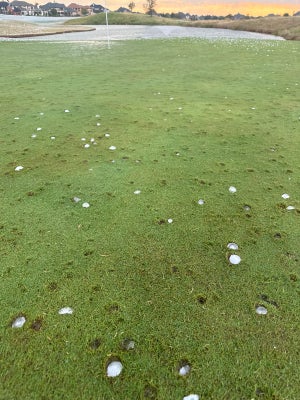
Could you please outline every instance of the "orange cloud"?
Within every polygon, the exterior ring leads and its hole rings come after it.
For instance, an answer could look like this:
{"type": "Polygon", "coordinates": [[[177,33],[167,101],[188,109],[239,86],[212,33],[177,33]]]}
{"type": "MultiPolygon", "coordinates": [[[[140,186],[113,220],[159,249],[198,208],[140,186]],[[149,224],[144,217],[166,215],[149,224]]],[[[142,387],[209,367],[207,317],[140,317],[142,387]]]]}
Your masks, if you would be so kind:
{"type": "MultiPolygon", "coordinates": [[[[285,1],[279,0],[267,0],[243,1],[243,0],[234,2],[234,0],[228,2],[220,0],[157,0],[157,5],[155,8],[157,12],[182,12],[200,15],[221,15],[225,16],[229,14],[235,14],[239,12],[246,15],[257,16],[264,16],[271,13],[283,15],[284,13],[288,13],[291,15],[300,10],[300,5],[297,0],[289,0],[285,1]]],[[[121,7],[127,7],[131,0],[100,0],[95,3],[104,5],[106,4],[107,8],[113,11],[121,7]]],[[[146,3],[146,0],[133,0],[136,4],[134,11],[144,12],[143,4],[146,3]]],[[[83,0],[79,2],[81,5],[93,3],[89,0],[83,0]]]]}
{"type": "Polygon", "coordinates": [[[158,0],[156,9],[160,12],[174,12],[181,11],[199,15],[222,15],[235,14],[239,12],[246,15],[257,16],[261,15],[263,16],[272,13],[281,15],[288,12],[291,15],[300,10],[300,5],[296,6],[295,4],[287,2],[283,4],[279,4],[275,1],[271,3],[267,2],[261,2],[257,1],[255,2],[245,1],[247,2],[240,1],[236,3],[230,2],[224,2],[220,1],[216,2],[207,1],[200,1],[196,4],[192,1],[176,1],[158,0]]]}

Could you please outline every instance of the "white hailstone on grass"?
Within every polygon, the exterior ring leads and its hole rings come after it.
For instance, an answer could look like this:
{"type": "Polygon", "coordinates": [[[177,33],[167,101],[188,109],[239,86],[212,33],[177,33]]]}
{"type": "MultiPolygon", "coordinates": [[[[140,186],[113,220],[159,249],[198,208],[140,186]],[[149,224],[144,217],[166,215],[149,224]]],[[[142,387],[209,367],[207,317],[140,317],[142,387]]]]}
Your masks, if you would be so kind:
{"type": "Polygon", "coordinates": [[[257,108],[253,107],[250,109],[254,110],[257,108]]]}
{"type": "Polygon", "coordinates": [[[64,110],[65,113],[69,113],[70,111],[67,109],[64,110]]]}
{"type": "Polygon", "coordinates": [[[182,398],[184,399],[182,400],[199,400],[199,395],[195,394],[191,394],[182,398]]]}
{"type": "Polygon", "coordinates": [[[295,207],[293,206],[288,206],[287,205],[286,210],[290,211],[295,209],[295,207]]]}
{"type": "Polygon", "coordinates": [[[170,97],[171,102],[173,100],[175,99],[172,97],[170,97]]]}
{"type": "Polygon", "coordinates": [[[241,258],[237,255],[234,254],[229,257],[229,262],[234,265],[236,265],[240,263],[241,262],[241,258]]]}
{"type": "Polygon", "coordinates": [[[86,138],[83,137],[82,139],[81,137],[81,141],[86,141],[86,138]]]}
{"type": "Polygon", "coordinates": [[[230,186],[229,188],[229,192],[232,193],[236,193],[237,189],[233,186],[230,186]]]}
{"type": "Polygon", "coordinates": [[[77,203],[81,201],[81,199],[80,198],[75,196],[73,199],[74,202],[77,203]]]}
{"type": "Polygon", "coordinates": [[[87,202],[84,202],[82,205],[83,208],[89,208],[90,206],[91,205],[87,202]]]}
{"type": "Polygon", "coordinates": [[[107,376],[110,377],[116,377],[120,375],[122,371],[123,367],[122,363],[119,361],[112,361],[112,362],[108,364],[107,369],[107,376]]]}
{"type": "Polygon", "coordinates": [[[24,167],[22,166],[17,166],[15,169],[15,171],[20,171],[24,169],[24,167]]]}
{"type": "Polygon", "coordinates": [[[40,127],[39,127],[35,130],[40,131],[43,129],[40,127]]]}
{"type": "Polygon", "coordinates": [[[264,306],[260,306],[256,307],[256,313],[259,315],[266,315],[268,311],[267,310],[264,306]]]}
{"type": "Polygon", "coordinates": [[[97,118],[100,118],[100,115],[98,114],[94,116],[97,118]]]}
{"type": "Polygon", "coordinates": [[[71,314],[73,313],[73,309],[70,307],[65,307],[61,308],[58,312],[60,315],[71,314]]]}
{"type": "Polygon", "coordinates": [[[101,123],[97,123],[96,126],[101,126],[101,123]]]}
{"type": "Polygon", "coordinates": [[[233,250],[238,250],[238,245],[236,243],[230,242],[232,243],[228,243],[227,248],[233,250]]]}
{"type": "Polygon", "coordinates": [[[85,144],[84,147],[85,148],[89,148],[91,146],[89,144],[85,144]]]}
{"type": "Polygon", "coordinates": [[[31,136],[32,138],[36,138],[38,136],[36,134],[32,134],[31,136]]]}
{"type": "Polygon", "coordinates": [[[167,220],[169,224],[173,223],[173,219],[170,218],[167,220]]]}
{"type": "Polygon", "coordinates": [[[179,370],[179,375],[181,376],[185,376],[189,373],[191,369],[190,365],[186,364],[187,365],[183,365],[179,370]]]}
{"type": "Polygon", "coordinates": [[[94,143],[92,142],[95,142],[95,140],[96,139],[92,138],[91,137],[90,142],[94,143]]]}
{"type": "Polygon", "coordinates": [[[42,112],[40,112],[41,117],[43,115],[45,114],[42,112]]]}
{"type": "Polygon", "coordinates": [[[134,194],[139,195],[141,192],[141,190],[136,190],[135,189],[134,194]]]}
{"type": "Polygon", "coordinates": [[[55,136],[51,136],[50,138],[51,140],[55,140],[57,138],[55,136]]]}
{"type": "Polygon", "coordinates": [[[116,150],[116,146],[111,146],[110,145],[109,150],[116,150]]]}
{"type": "Polygon", "coordinates": [[[178,110],[182,110],[182,107],[179,107],[178,110]]]}
{"type": "Polygon", "coordinates": [[[284,193],[284,195],[283,193],[281,197],[284,199],[289,199],[290,196],[286,193],[284,193]]]}
{"type": "Polygon", "coordinates": [[[204,205],[205,203],[206,202],[202,199],[199,199],[198,202],[199,205],[204,205]]]}
{"type": "Polygon", "coordinates": [[[18,317],[13,321],[12,326],[12,328],[19,328],[23,327],[24,323],[25,325],[26,319],[25,317],[21,316],[22,317],[18,317]]]}
{"type": "Polygon", "coordinates": [[[13,118],[16,120],[17,120],[21,119],[18,117],[13,118]]]}
{"type": "Polygon", "coordinates": [[[110,135],[111,134],[107,133],[106,132],[105,137],[109,138],[107,137],[110,137],[110,135]]]}

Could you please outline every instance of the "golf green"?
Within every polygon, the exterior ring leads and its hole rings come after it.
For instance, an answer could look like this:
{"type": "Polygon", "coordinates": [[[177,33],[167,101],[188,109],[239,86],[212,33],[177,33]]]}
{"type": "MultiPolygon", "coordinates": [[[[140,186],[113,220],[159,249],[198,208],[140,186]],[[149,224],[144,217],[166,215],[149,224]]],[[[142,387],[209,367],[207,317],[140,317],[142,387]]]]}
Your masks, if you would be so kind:
{"type": "Polygon", "coordinates": [[[299,42],[242,40],[238,41],[178,39],[115,42],[110,50],[98,43],[60,43],[0,42],[0,59],[0,153],[0,300],[0,400],[78,399],[89,400],[180,399],[195,393],[200,399],[225,400],[258,399],[295,400],[300,398],[299,371],[299,300],[300,92],[299,42]]]}

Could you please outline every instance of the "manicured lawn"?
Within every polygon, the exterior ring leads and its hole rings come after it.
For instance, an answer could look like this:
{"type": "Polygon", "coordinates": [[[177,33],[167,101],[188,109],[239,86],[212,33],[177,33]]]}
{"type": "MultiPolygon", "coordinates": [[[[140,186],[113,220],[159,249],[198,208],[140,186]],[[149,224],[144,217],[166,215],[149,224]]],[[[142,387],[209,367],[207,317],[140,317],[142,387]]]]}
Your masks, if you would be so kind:
{"type": "Polygon", "coordinates": [[[115,42],[110,50],[97,44],[0,43],[0,145],[1,196],[0,211],[0,341],[0,399],[165,400],[181,399],[188,394],[197,393],[202,399],[221,400],[261,399],[292,400],[300,398],[299,371],[299,305],[300,107],[299,42],[189,40],[115,42]],[[115,378],[106,377],[106,364],[114,358],[123,363],[121,375],[115,378]],[[13,328],[12,323],[21,315],[27,319],[22,328],[13,328]],[[192,367],[188,376],[180,376],[178,370],[184,363],[192,367]],[[234,253],[241,257],[240,264],[231,266],[227,258],[234,253]],[[73,314],[60,316],[59,309],[71,306],[73,314]],[[226,247],[229,242],[236,242],[240,248],[233,252],[226,247]],[[267,315],[256,314],[256,306],[265,306],[267,315]],[[126,339],[134,340],[134,349],[126,350],[126,339]],[[231,185],[237,189],[236,193],[228,192],[231,185]],[[81,207],[87,201],[91,207],[81,207]]]}

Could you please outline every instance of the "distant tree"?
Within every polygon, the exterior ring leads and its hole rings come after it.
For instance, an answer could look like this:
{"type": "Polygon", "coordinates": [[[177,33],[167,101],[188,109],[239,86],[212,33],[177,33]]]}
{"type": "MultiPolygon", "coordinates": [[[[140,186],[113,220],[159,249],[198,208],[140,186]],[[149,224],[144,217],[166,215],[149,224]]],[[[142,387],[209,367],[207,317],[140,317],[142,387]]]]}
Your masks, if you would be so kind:
{"type": "Polygon", "coordinates": [[[133,11],[133,10],[136,6],[137,5],[133,2],[130,2],[128,6],[128,7],[131,11],[132,13],[133,11]]]}
{"type": "Polygon", "coordinates": [[[58,14],[57,10],[54,8],[52,8],[49,12],[49,16],[56,17],[58,14]]]}
{"type": "Polygon", "coordinates": [[[282,15],[285,17],[289,17],[289,13],[286,13],[282,15]]]}
{"type": "Polygon", "coordinates": [[[81,10],[81,14],[84,16],[87,16],[88,14],[88,10],[86,8],[82,8],[81,10]]]}
{"type": "Polygon", "coordinates": [[[146,2],[143,7],[144,7],[145,11],[146,9],[146,14],[148,14],[152,16],[155,14],[156,14],[155,7],[157,3],[157,1],[155,0],[146,0],[146,2]]]}

